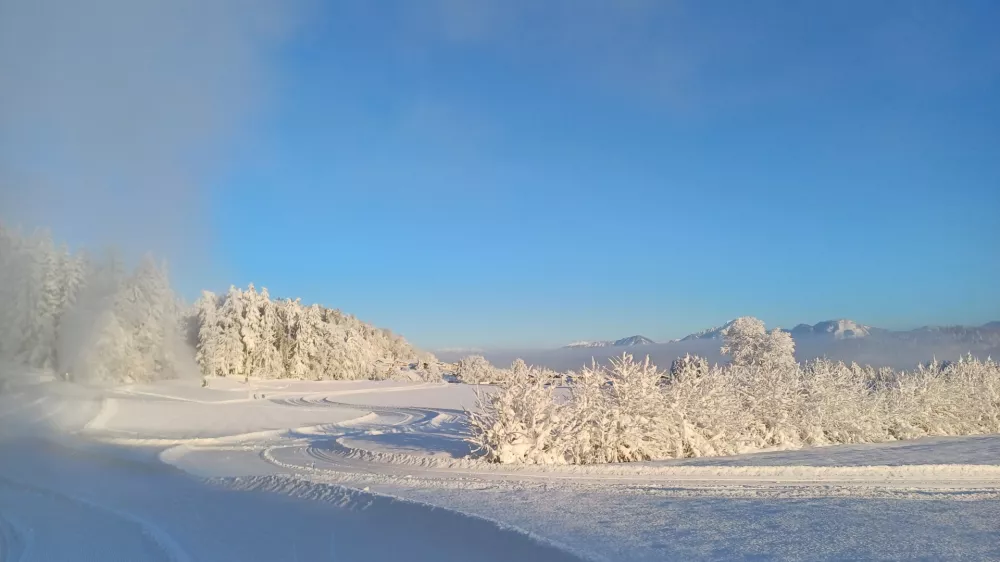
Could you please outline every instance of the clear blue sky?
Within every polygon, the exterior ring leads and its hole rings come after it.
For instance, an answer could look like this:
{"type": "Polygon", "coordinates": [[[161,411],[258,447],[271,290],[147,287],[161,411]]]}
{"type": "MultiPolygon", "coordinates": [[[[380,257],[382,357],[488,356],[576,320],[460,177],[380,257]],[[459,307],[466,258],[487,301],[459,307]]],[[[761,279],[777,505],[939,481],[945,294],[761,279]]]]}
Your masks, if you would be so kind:
{"type": "Polygon", "coordinates": [[[1000,4],[993,2],[639,2],[548,3],[456,2],[431,10],[411,2],[351,3],[322,9],[282,55],[270,113],[247,131],[248,140],[213,198],[212,225],[219,250],[239,283],[268,284],[273,292],[342,308],[430,347],[548,345],[642,333],[654,338],[673,338],[747,313],[782,326],[843,316],[890,328],[932,323],[978,323],[1000,318],[1000,32],[1000,4]]]}
{"type": "MultiPolygon", "coordinates": [[[[210,155],[211,180],[198,199],[211,272],[177,280],[189,297],[201,286],[222,291],[229,283],[267,285],[273,294],[336,307],[398,332],[424,348],[545,346],[640,333],[655,339],[673,338],[746,314],[783,326],[840,317],[891,328],[937,323],[978,323],[1000,319],[1000,5],[992,1],[745,1],[377,1],[312,2],[280,48],[269,52],[254,111],[239,115],[238,134],[210,155]]],[[[211,88],[212,71],[198,77],[211,88]]]]}

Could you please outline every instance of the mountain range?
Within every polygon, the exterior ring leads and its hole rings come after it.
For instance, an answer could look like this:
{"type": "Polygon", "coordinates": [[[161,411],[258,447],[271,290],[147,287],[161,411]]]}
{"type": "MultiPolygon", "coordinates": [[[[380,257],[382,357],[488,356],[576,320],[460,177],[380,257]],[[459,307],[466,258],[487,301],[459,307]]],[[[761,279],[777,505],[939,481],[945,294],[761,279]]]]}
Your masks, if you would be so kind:
{"type": "MultiPolygon", "coordinates": [[[[840,319],[823,321],[813,325],[805,324],[799,324],[790,330],[782,329],[794,336],[817,335],[824,335],[836,339],[850,339],[867,337],[875,333],[888,331],[861,324],[848,319],[840,319]]],[[[686,341],[710,339],[723,339],[723,332],[733,324],[733,320],[721,326],[712,328],[686,336],[678,341],[686,341]]]]}
{"type": "Polygon", "coordinates": [[[625,347],[647,345],[657,343],[650,339],[640,335],[635,335],[616,340],[596,341],[580,341],[569,344],[563,347],[572,349],[583,348],[625,347]]]}
{"type": "MultiPolygon", "coordinates": [[[[929,336],[942,336],[965,341],[1000,341],[1000,321],[989,322],[980,326],[925,326],[910,330],[895,331],[864,325],[848,319],[826,320],[812,325],[802,323],[790,329],[782,329],[797,338],[812,336],[834,340],[848,340],[882,336],[905,340],[915,340],[929,336]]],[[[628,347],[656,344],[653,340],[640,335],[636,335],[616,340],[574,342],[563,347],[568,349],[589,348],[628,347]]],[[[730,321],[725,324],[688,335],[682,338],[664,343],[687,342],[702,340],[722,340],[724,331],[734,322],[730,321]]]]}

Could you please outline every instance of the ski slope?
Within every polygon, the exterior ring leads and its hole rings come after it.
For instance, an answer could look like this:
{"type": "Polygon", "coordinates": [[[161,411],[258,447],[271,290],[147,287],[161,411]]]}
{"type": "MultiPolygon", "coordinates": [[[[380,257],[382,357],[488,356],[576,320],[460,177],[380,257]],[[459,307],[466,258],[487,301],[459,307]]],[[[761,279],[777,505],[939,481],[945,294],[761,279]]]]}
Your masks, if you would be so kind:
{"type": "Polygon", "coordinates": [[[1000,436],[980,436],[763,453],[731,457],[596,466],[522,467],[491,465],[472,459],[463,435],[465,409],[474,407],[473,389],[467,385],[385,382],[235,381],[214,378],[206,389],[189,380],[98,390],[49,380],[13,388],[0,398],[0,560],[383,560],[401,557],[406,560],[725,560],[737,558],[817,560],[838,559],[1000,559],[1000,436]]]}

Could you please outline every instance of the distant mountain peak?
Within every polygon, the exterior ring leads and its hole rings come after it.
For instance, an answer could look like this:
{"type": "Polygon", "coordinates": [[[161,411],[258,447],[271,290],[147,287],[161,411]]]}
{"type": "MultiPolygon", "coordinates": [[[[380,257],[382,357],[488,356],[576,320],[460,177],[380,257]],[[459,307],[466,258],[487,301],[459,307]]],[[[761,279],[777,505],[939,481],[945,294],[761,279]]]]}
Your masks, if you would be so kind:
{"type": "Polygon", "coordinates": [[[695,340],[702,340],[706,339],[710,340],[721,339],[723,338],[723,332],[731,326],[735,320],[735,319],[722,325],[691,334],[680,339],[681,342],[695,340]]]}
{"type": "Polygon", "coordinates": [[[585,340],[573,342],[564,346],[564,348],[585,348],[606,347],[610,346],[612,342],[610,341],[588,341],[585,340]]]}
{"type": "MultiPolygon", "coordinates": [[[[848,339],[866,337],[871,335],[873,328],[847,319],[838,319],[819,322],[814,325],[801,323],[790,330],[784,330],[794,335],[826,335],[838,339],[848,339]]],[[[724,338],[724,331],[732,325],[735,320],[732,320],[723,325],[691,334],[678,341],[705,340],[716,340],[724,338]]]]}
{"type": "Polygon", "coordinates": [[[868,337],[872,331],[872,327],[858,323],[848,319],[831,320],[823,321],[811,326],[807,324],[800,324],[789,331],[793,335],[804,335],[808,334],[819,335],[828,335],[836,339],[850,339],[868,337]]]}
{"type": "Polygon", "coordinates": [[[593,348],[616,347],[628,347],[654,344],[654,341],[641,335],[635,335],[616,340],[594,341],[582,341],[574,342],[563,347],[566,348],[593,348]]]}
{"type": "Polygon", "coordinates": [[[617,340],[613,342],[612,346],[616,347],[629,346],[634,346],[654,344],[654,341],[641,335],[635,335],[617,340]]]}

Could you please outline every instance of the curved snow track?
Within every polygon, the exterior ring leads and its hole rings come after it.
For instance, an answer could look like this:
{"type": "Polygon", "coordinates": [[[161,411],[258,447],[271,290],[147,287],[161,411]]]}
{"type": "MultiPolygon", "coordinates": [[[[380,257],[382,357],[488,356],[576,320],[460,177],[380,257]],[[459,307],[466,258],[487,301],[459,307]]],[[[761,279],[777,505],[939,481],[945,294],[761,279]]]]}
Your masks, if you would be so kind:
{"type": "MultiPolygon", "coordinates": [[[[754,494],[766,493],[781,494],[784,488],[806,488],[821,495],[835,486],[837,495],[849,494],[851,489],[862,496],[889,490],[971,493],[1000,496],[1000,464],[901,464],[890,458],[873,459],[887,464],[857,465],[859,455],[849,453],[863,447],[828,448],[834,462],[817,463],[809,451],[784,452],[785,464],[768,464],[768,453],[738,457],[747,463],[739,465],[726,458],[584,466],[517,466],[489,464],[467,457],[468,449],[461,440],[462,412],[429,408],[374,406],[341,403],[319,396],[276,399],[276,403],[293,406],[346,408],[368,413],[351,421],[291,431],[282,442],[265,446],[260,456],[269,463],[293,472],[381,480],[402,478],[415,479],[448,486],[468,486],[477,481],[506,481],[558,483],[572,485],[633,485],[692,488],[732,495],[734,487],[754,489],[754,494]],[[837,455],[843,456],[847,465],[835,465],[837,455]]],[[[996,448],[1000,437],[968,437],[969,447],[980,447],[984,439],[996,448]]],[[[903,443],[893,444],[898,450],[917,444],[903,443]]]]}

